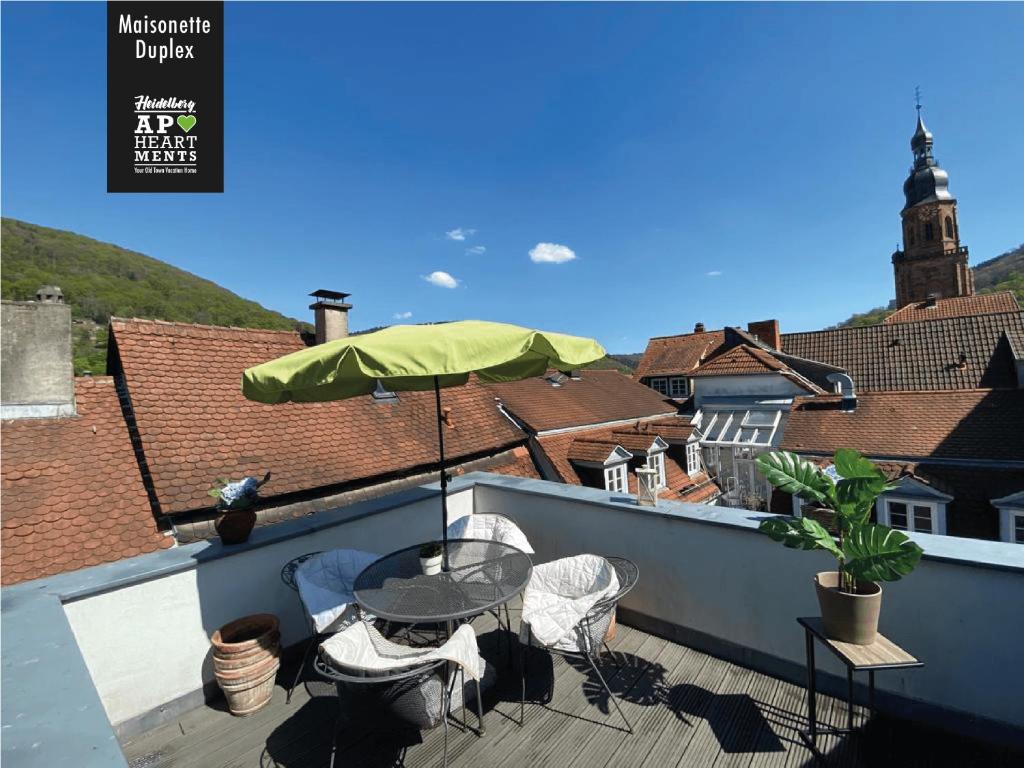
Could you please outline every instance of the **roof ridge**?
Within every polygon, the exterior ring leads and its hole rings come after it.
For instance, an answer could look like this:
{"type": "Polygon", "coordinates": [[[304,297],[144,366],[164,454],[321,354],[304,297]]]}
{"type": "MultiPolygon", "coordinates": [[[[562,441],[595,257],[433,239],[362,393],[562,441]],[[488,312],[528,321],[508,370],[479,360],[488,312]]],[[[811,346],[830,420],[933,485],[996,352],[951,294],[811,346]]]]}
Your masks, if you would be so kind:
{"type": "Polygon", "coordinates": [[[159,319],[111,316],[110,324],[118,323],[125,324],[129,323],[150,325],[160,327],[174,327],[186,329],[192,328],[203,330],[254,332],[287,335],[298,335],[298,330],[273,329],[233,326],[222,326],[209,324],[191,323],[179,321],[170,321],[159,319]]]}

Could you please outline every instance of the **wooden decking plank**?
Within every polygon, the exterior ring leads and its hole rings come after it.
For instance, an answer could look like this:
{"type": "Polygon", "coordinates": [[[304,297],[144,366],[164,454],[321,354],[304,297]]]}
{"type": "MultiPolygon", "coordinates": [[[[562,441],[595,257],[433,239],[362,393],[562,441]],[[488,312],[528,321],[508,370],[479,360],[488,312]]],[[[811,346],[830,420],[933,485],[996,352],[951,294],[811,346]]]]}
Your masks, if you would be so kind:
{"type": "Polygon", "coordinates": [[[785,747],[785,753],[756,753],[751,760],[751,768],[786,768],[790,766],[802,765],[809,754],[799,736],[798,730],[806,726],[805,689],[777,679],[773,693],[761,702],[761,711],[772,731],[785,747]]]}
{"type": "Polygon", "coordinates": [[[729,745],[729,750],[722,749],[713,764],[715,768],[746,768],[750,763],[753,755],[759,751],[784,751],[784,747],[776,738],[758,707],[759,700],[774,690],[777,681],[769,676],[754,672],[753,677],[748,687],[739,694],[742,698],[738,699],[726,738],[729,745]]]}
{"type": "Polygon", "coordinates": [[[753,677],[754,673],[745,668],[728,665],[727,671],[717,687],[706,692],[709,701],[686,751],[677,764],[681,766],[696,765],[704,767],[712,763],[722,747],[721,740],[728,736],[729,719],[737,706],[736,700],[725,697],[746,689],[753,677]]]}

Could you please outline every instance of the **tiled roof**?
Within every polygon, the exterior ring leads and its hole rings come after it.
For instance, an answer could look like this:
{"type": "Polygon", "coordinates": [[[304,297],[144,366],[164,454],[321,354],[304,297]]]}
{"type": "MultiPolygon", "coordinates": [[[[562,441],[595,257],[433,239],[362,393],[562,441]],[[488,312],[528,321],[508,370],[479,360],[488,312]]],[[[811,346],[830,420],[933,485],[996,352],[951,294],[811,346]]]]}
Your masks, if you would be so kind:
{"type": "MultiPolygon", "coordinates": [[[[615,445],[622,445],[630,439],[622,430],[614,431],[606,427],[540,436],[537,443],[563,483],[578,485],[587,485],[584,478],[585,470],[572,461],[604,461],[615,445]]],[[[703,471],[691,479],[685,471],[685,465],[676,460],[676,455],[682,456],[681,449],[671,449],[665,453],[665,463],[667,487],[658,494],[660,498],[697,503],[705,502],[720,493],[719,489],[703,471]]],[[[635,495],[637,491],[634,469],[642,464],[642,459],[636,458],[630,461],[629,481],[629,492],[635,495]]],[[[636,432],[633,436],[645,442],[645,448],[650,445],[658,431],[652,427],[645,433],[636,432]]]]}
{"type": "Polygon", "coordinates": [[[547,377],[536,377],[519,381],[486,385],[511,413],[531,430],[536,432],[610,422],[676,412],[677,407],[663,396],[636,381],[613,370],[586,369],[579,372],[580,379],[566,378],[556,387],[547,377]]]}
{"type": "Polygon", "coordinates": [[[1024,462],[1024,390],[968,390],[964,391],[900,392],[878,392],[860,393],[853,413],[840,410],[840,397],[835,395],[795,398],[780,447],[793,452],[829,454],[842,447],[853,448],[870,457],[933,458],[1024,462]]]}
{"type": "Polygon", "coordinates": [[[643,356],[634,374],[638,378],[661,375],[678,375],[687,374],[692,371],[705,359],[711,356],[725,341],[725,331],[720,330],[663,337],[655,337],[650,339],[643,356]]]}
{"type": "Polygon", "coordinates": [[[786,365],[777,360],[768,351],[747,345],[739,345],[720,355],[700,365],[698,369],[691,374],[693,378],[708,376],[743,375],[768,374],[788,370],[786,365]]]}
{"type": "Polygon", "coordinates": [[[1009,343],[1003,336],[1024,333],[1024,319],[1020,312],[948,318],[926,322],[910,322],[787,334],[782,335],[784,352],[843,368],[852,376],[857,391],[937,390],[1017,387],[1016,374],[1009,343]]]}
{"type": "Polygon", "coordinates": [[[650,449],[656,440],[657,435],[657,431],[640,431],[636,429],[616,429],[611,432],[611,438],[628,451],[644,453],[650,449]]]}
{"type": "MultiPolygon", "coordinates": [[[[247,368],[304,347],[298,333],[226,328],[136,320],[111,321],[112,336],[124,372],[144,450],[162,512],[171,514],[209,507],[207,491],[218,477],[235,478],[272,471],[273,479],[261,492],[267,497],[361,482],[436,465],[438,454],[434,394],[430,392],[401,392],[396,403],[378,402],[368,396],[328,403],[265,405],[246,400],[240,392],[241,373],[247,368]]],[[[476,382],[442,391],[442,406],[452,408],[453,427],[445,427],[446,456],[452,460],[503,451],[526,438],[498,409],[492,392],[476,382]]]]}
{"type": "Polygon", "coordinates": [[[77,378],[74,382],[78,416],[58,419],[22,419],[2,422],[3,459],[1,468],[3,497],[2,538],[3,558],[2,581],[5,585],[143,554],[173,545],[173,540],[159,532],[143,485],[112,377],[77,378]]]}
{"type": "Polygon", "coordinates": [[[686,442],[690,437],[695,429],[687,419],[674,418],[658,419],[641,422],[637,425],[637,429],[642,432],[648,432],[659,435],[667,442],[686,442]]]}
{"type": "Polygon", "coordinates": [[[507,463],[489,467],[487,471],[499,474],[534,479],[540,479],[540,475],[526,446],[516,446],[513,450],[513,460],[507,463]]]}
{"type": "Polygon", "coordinates": [[[1019,312],[1020,308],[1012,291],[1002,291],[997,293],[937,299],[931,306],[926,302],[917,302],[904,306],[887,317],[883,322],[889,324],[894,324],[955,317],[1019,312]]]}

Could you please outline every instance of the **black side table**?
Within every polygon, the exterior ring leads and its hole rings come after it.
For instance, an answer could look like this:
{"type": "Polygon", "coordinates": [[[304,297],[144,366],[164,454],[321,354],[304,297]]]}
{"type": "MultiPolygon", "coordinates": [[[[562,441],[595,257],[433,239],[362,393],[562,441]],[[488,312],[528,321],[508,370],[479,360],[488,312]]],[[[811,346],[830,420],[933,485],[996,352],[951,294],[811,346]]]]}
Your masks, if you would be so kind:
{"type": "Polygon", "coordinates": [[[824,762],[824,756],[817,747],[817,734],[830,735],[851,734],[854,730],[853,713],[854,701],[853,672],[864,671],[868,672],[869,712],[874,709],[875,671],[879,670],[921,667],[923,663],[880,634],[872,645],[858,645],[831,639],[827,637],[820,617],[802,617],[797,620],[805,628],[806,640],[806,649],[808,709],[808,730],[800,730],[800,736],[818,760],[824,762]],[[816,689],[815,640],[821,643],[847,667],[847,728],[820,726],[817,722],[816,689]]]}

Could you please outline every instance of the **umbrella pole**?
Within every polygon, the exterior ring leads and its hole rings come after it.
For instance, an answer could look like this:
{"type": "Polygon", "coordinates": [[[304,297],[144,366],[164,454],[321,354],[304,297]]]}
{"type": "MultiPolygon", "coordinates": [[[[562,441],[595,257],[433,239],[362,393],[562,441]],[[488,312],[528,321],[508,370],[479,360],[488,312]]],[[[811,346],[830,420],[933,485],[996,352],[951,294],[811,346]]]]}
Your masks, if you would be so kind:
{"type": "Polygon", "coordinates": [[[447,495],[448,476],[446,471],[444,449],[443,424],[439,379],[436,374],[433,378],[434,384],[435,398],[438,432],[438,440],[440,460],[440,475],[443,543],[442,556],[442,566],[443,570],[448,570],[448,543],[447,528],[448,524],[447,495]]]}

